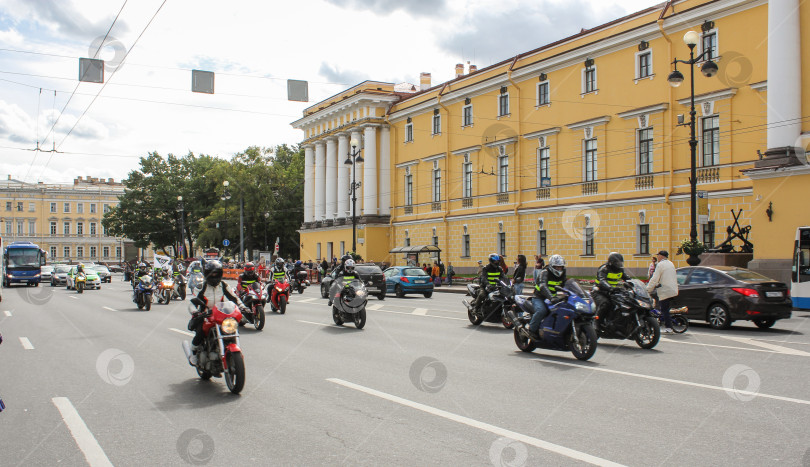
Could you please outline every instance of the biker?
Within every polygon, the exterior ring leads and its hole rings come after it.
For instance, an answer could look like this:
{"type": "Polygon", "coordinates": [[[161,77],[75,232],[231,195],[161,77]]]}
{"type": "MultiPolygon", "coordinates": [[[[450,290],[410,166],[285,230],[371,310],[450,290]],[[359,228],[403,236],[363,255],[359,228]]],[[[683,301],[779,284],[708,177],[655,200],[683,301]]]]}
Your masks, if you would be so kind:
{"type": "Polygon", "coordinates": [[[534,313],[529,324],[529,333],[533,340],[540,340],[539,332],[543,319],[549,314],[549,310],[544,301],[546,299],[550,300],[553,305],[564,299],[556,295],[558,291],[567,280],[564,258],[560,255],[556,254],[550,257],[548,264],[539,274],[532,299],[532,304],[534,309],[534,313]]]}
{"type": "Polygon", "coordinates": [[[339,264],[335,267],[335,272],[336,270],[339,275],[343,269],[344,269],[346,261],[350,260],[351,258],[353,261],[353,257],[349,254],[345,254],[341,259],[339,264]]]}
{"type": "Polygon", "coordinates": [[[600,320],[610,320],[612,306],[610,296],[618,290],[623,281],[631,279],[623,270],[623,256],[617,252],[611,252],[606,263],[600,266],[596,274],[597,288],[593,293],[592,296],[597,309],[597,318],[600,320]]]}
{"type": "Polygon", "coordinates": [[[285,260],[280,257],[275,260],[274,265],[272,271],[272,276],[273,280],[283,281],[286,276],[285,260]]]}
{"type": "MultiPolygon", "coordinates": [[[[335,277],[335,281],[342,280],[344,284],[344,287],[349,287],[352,280],[357,279],[355,272],[355,264],[354,260],[350,258],[345,260],[342,265],[342,269],[338,271],[335,277]]],[[[328,301],[328,306],[332,306],[332,301],[331,296],[328,301]]]]}
{"type": "Polygon", "coordinates": [[[77,266],[76,274],[84,273],[84,267],[83,263],[79,263],[77,266]]]}
{"type": "Polygon", "coordinates": [[[296,282],[300,282],[299,275],[300,272],[305,272],[306,274],[306,270],[303,265],[302,261],[298,260],[299,261],[296,261],[293,267],[293,271],[292,272],[293,278],[296,282]]]}
{"type": "Polygon", "coordinates": [[[243,273],[239,275],[237,282],[237,294],[241,295],[242,293],[255,284],[260,280],[256,272],[255,265],[251,262],[249,262],[244,265],[244,269],[243,273]]]}
{"type": "Polygon", "coordinates": [[[142,261],[138,266],[137,270],[134,274],[132,279],[133,295],[133,302],[137,302],[137,296],[136,298],[135,288],[137,284],[141,279],[142,277],[150,275],[150,269],[148,264],[142,261]]]}
{"type": "Polygon", "coordinates": [[[189,360],[192,365],[197,365],[197,354],[202,348],[202,344],[204,340],[203,327],[204,319],[209,309],[213,307],[216,303],[227,299],[236,304],[243,313],[247,311],[247,309],[240,299],[232,293],[230,288],[226,283],[222,281],[223,271],[222,264],[216,260],[211,260],[205,262],[204,272],[205,280],[201,290],[196,297],[204,302],[192,316],[188,324],[188,330],[196,332],[192,342],[192,355],[189,360]]]}
{"type": "Polygon", "coordinates": [[[476,297],[469,305],[469,309],[475,309],[483,298],[501,281],[508,281],[508,279],[500,265],[501,257],[496,253],[491,253],[488,258],[488,264],[482,268],[479,279],[479,283],[481,286],[476,297]]]}

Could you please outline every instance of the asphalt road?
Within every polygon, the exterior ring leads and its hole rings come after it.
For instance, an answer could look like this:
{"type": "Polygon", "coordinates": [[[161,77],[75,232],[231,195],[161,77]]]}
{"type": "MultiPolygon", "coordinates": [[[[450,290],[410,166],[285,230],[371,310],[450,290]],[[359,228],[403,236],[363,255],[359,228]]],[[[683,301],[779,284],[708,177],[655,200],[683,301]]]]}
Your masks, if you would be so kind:
{"type": "Polygon", "coordinates": [[[314,287],[293,297],[286,315],[269,314],[264,332],[241,328],[248,380],[241,396],[231,395],[221,378],[201,382],[181,350],[188,318],[187,301],[153,306],[151,311],[138,311],[130,299],[130,288],[116,276],[113,283],[81,294],[51,287],[5,289],[0,307],[0,395],[7,408],[0,413],[0,465],[311,465],[612,465],[810,465],[810,318],[810,313],[801,312],[765,331],[744,322],[723,333],[694,322],[687,334],[664,337],[656,348],[646,352],[630,341],[603,340],[590,362],[579,362],[569,353],[539,350],[529,354],[517,351],[510,331],[493,324],[471,327],[457,294],[370,300],[367,327],[335,326],[325,302],[314,287]]]}

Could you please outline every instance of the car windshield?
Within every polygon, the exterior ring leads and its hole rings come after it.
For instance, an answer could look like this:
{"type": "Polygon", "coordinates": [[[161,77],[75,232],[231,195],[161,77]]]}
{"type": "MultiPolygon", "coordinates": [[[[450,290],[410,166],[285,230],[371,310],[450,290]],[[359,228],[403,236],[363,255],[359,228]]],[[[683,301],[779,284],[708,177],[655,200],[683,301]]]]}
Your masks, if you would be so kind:
{"type": "Polygon", "coordinates": [[[70,267],[66,266],[56,266],[55,269],[55,273],[67,273],[70,269],[70,267]]]}
{"type": "Polygon", "coordinates": [[[108,273],[110,272],[108,268],[105,266],[96,266],[95,269],[97,272],[101,272],[108,273]]]}
{"type": "Polygon", "coordinates": [[[746,281],[773,281],[773,279],[749,270],[745,269],[733,269],[735,270],[724,271],[726,274],[737,280],[746,281]]]}
{"type": "Polygon", "coordinates": [[[427,276],[427,274],[424,270],[417,268],[407,268],[403,270],[401,275],[406,276],[427,276]]]}
{"type": "Polygon", "coordinates": [[[54,267],[52,266],[42,266],[41,271],[43,273],[49,273],[53,271],[54,267]]]}

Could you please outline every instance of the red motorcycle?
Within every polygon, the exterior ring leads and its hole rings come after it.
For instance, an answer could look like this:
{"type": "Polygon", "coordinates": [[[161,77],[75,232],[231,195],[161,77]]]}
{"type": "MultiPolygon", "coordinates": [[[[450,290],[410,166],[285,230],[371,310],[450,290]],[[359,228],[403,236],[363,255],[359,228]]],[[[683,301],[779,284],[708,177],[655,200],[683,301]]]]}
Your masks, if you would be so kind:
{"type": "MultiPolygon", "coordinates": [[[[233,302],[227,301],[216,303],[211,307],[195,296],[191,301],[194,307],[192,313],[205,313],[205,319],[203,323],[203,331],[206,337],[203,342],[202,349],[198,352],[196,370],[201,379],[208,380],[213,376],[220,377],[224,375],[227,386],[232,393],[237,394],[243,389],[245,381],[245,367],[244,360],[239,343],[238,325],[242,318],[241,312],[233,302]]],[[[191,349],[188,341],[183,341],[183,349],[190,364],[191,354],[191,349]]]]}
{"type": "Polygon", "coordinates": [[[243,318],[239,325],[243,325],[247,322],[252,323],[257,330],[262,330],[265,324],[265,314],[264,307],[267,302],[267,293],[258,282],[253,282],[247,287],[243,286],[241,292],[240,298],[249,311],[243,314],[243,318]]]}
{"type": "Polygon", "coordinates": [[[285,274],[282,280],[272,279],[273,282],[268,286],[268,289],[272,288],[270,295],[271,299],[270,300],[271,307],[273,311],[277,311],[281,314],[285,314],[287,304],[289,300],[291,292],[291,286],[285,274]]]}

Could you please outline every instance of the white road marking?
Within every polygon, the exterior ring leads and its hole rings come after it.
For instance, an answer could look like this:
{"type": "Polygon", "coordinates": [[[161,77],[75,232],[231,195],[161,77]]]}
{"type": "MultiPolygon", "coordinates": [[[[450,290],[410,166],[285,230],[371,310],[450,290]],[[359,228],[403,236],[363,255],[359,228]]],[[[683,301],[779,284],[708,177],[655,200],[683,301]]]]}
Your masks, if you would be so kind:
{"type": "Polygon", "coordinates": [[[91,467],[104,466],[108,466],[112,467],[112,464],[99,444],[89,429],[68,398],[64,397],[56,397],[51,400],[60,413],[62,418],[79,448],[82,451],[87,462],[91,467]]]}
{"type": "Polygon", "coordinates": [[[778,353],[783,353],[775,350],[758,349],[742,347],[721,345],[715,344],[709,344],[697,342],[691,342],[679,340],[677,337],[666,337],[666,342],[671,343],[675,343],[682,344],[703,346],[738,350],[751,351],[755,352],[778,353]]]}
{"type": "MultiPolygon", "coordinates": [[[[730,390],[723,387],[699,383],[654,376],[608,369],[604,368],[599,368],[571,363],[562,362],[540,358],[535,359],[544,363],[548,363],[556,365],[566,366],[588,370],[598,371],[626,376],[630,376],[638,378],[689,386],[726,392],[730,390]]],[[[756,392],[734,389],[735,393],[746,395],[802,404],[806,405],[810,405],[810,401],[799,399],[756,392]]]]}
{"type": "Polygon", "coordinates": [[[72,296],[73,295],[69,296],[69,298],[74,299],[78,299],[78,297],[72,296]]]}
{"type": "Polygon", "coordinates": [[[423,316],[427,315],[428,309],[424,308],[415,308],[412,313],[412,314],[416,315],[420,315],[423,316]]]}
{"type": "Polygon", "coordinates": [[[318,300],[317,298],[305,298],[303,299],[297,299],[292,302],[294,303],[306,303],[318,300]]]}
{"type": "MultiPolygon", "coordinates": [[[[469,321],[466,319],[458,318],[441,316],[429,315],[415,315],[418,316],[423,316],[433,318],[445,319],[454,320],[469,321]]],[[[376,310],[378,311],[387,313],[407,315],[410,316],[416,316],[411,312],[402,312],[387,310],[376,310]]]]}
{"type": "Polygon", "coordinates": [[[328,378],[327,381],[411,408],[449,420],[511,439],[561,455],[595,465],[606,466],[622,466],[620,464],[579,451],[489,424],[399,397],[336,378],[328,378]]]}
{"type": "Polygon", "coordinates": [[[19,339],[22,345],[25,350],[32,350],[35,348],[27,337],[20,337],[19,339]]]}
{"type": "Polygon", "coordinates": [[[178,329],[174,328],[168,328],[169,330],[186,335],[191,336],[195,336],[195,334],[191,332],[178,329]]]}
{"type": "Polygon", "coordinates": [[[9,317],[13,316],[12,315],[11,311],[7,310],[4,311],[5,316],[9,317]]]}
{"type": "Polygon", "coordinates": [[[810,353],[790,348],[758,341],[750,338],[730,336],[722,336],[726,339],[759,347],[783,354],[801,356],[806,357],[810,357],[810,353]]]}
{"type": "Polygon", "coordinates": [[[299,322],[316,325],[325,326],[331,326],[331,324],[325,323],[321,323],[308,321],[302,320],[296,320],[299,322]]]}
{"type": "Polygon", "coordinates": [[[102,308],[109,311],[119,311],[115,309],[110,307],[104,306],[102,308]]]}
{"type": "Polygon", "coordinates": [[[370,310],[377,311],[375,310],[380,310],[385,305],[377,303],[379,304],[374,304],[367,306],[367,309],[370,310]]]}

